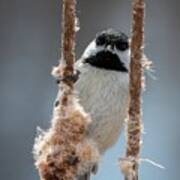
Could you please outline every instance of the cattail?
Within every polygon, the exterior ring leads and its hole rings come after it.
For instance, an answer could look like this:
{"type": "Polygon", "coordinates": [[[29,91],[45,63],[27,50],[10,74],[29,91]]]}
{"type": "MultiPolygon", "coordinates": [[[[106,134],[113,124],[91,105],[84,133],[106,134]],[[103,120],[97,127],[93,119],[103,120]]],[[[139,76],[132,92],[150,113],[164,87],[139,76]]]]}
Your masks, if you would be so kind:
{"type": "Polygon", "coordinates": [[[144,11],[145,7],[144,0],[133,0],[133,6],[132,13],[133,11],[132,29],[131,52],[130,75],[130,79],[129,92],[130,96],[129,111],[129,116],[127,122],[127,145],[126,158],[121,159],[120,162],[121,169],[125,176],[125,180],[138,180],[138,171],[139,161],[141,142],[142,121],[141,118],[141,98],[143,86],[143,65],[142,61],[143,57],[144,30],[144,11]]]}
{"type": "Polygon", "coordinates": [[[34,153],[36,162],[35,164],[39,172],[41,180],[75,180],[77,176],[82,175],[91,169],[94,164],[98,161],[99,157],[99,153],[94,142],[86,137],[86,131],[91,121],[90,117],[84,110],[78,102],[78,101],[74,94],[74,72],[75,50],[75,41],[76,29],[75,25],[76,21],[76,12],[75,14],[76,0],[63,0],[63,20],[62,47],[60,64],[54,68],[52,74],[58,79],[57,82],[61,96],[55,104],[51,126],[47,132],[43,132],[36,138],[34,148],[34,153]]]}

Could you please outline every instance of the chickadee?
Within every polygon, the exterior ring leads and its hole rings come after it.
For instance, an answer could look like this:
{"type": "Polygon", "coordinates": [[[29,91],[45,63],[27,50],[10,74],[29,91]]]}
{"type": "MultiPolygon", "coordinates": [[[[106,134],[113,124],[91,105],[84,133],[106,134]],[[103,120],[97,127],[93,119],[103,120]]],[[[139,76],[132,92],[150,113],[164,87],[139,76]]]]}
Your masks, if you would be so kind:
{"type": "MultiPolygon", "coordinates": [[[[75,89],[78,94],[79,99],[80,103],[84,107],[85,111],[89,113],[92,119],[92,123],[89,125],[87,136],[94,140],[101,155],[117,141],[125,119],[127,115],[128,100],[129,78],[130,51],[129,46],[129,39],[124,33],[115,31],[111,29],[112,30],[107,30],[97,34],[95,39],[90,43],[84,52],[81,58],[77,61],[75,65],[75,69],[79,72],[79,77],[75,84],[75,89]]],[[[77,178],[77,180],[90,180],[90,172],[86,172],[88,173],[77,178]]],[[[97,165],[92,168],[93,173],[95,173],[97,165]]]]}

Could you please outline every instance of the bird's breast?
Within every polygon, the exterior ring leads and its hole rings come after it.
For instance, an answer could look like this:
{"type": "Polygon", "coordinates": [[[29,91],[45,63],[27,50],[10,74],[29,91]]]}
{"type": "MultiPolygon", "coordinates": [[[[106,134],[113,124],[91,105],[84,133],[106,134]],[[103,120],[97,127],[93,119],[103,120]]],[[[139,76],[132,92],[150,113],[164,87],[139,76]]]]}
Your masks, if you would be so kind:
{"type": "Polygon", "coordinates": [[[90,114],[92,121],[88,129],[88,135],[95,140],[100,150],[103,152],[108,148],[112,146],[117,140],[121,130],[123,126],[124,118],[125,120],[127,114],[128,98],[128,84],[129,80],[128,73],[124,74],[120,72],[113,72],[100,70],[90,66],[85,67],[81,67],[80,71],[82,72],[78,81],[75,85],[75,88],[79,98],[80,102],[84,108],[86,112],[90,114]]]}

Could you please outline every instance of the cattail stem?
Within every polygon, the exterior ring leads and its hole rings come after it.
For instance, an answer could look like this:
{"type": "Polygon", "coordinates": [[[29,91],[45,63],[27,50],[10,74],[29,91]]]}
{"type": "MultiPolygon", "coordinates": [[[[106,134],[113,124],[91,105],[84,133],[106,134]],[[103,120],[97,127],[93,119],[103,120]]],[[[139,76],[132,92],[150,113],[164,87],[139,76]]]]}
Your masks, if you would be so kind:
{"type": "Polygon", "coordinates": [[[60,63],[58,69],[60,74],[59,75],[59,76],[66,81],[64,81],[61,82],[61,86],[64,90],[62,95],[61,100],[62,105],[66,106],[67,104],[68,96],[73,94],[73,84],[74,86],[73,78],[67,78],[69,77],[73,77],[74,72],[75,52],[75,41],[76,33],[75,29],[76,13],[76,0],[63,0],[62,15],[62,36],[61,45],[61,56],[60,63]],[[69,88],[65,87],[68,86],[69,86],[69,88]]]}
{"type": "Polygon", "coordinates": [[[129,115],[128,126],[128,141],[127,156],[139,157],[140,146],[141,132],[140,133],[141,127],[141,103],[142,81],[142,61],[143,55],[144,29],[143,25],[144,15],[144,5],[143,0],[134,0],[133,7],[133,25],[132,34],[131,49],[131,53],[130,74],[130,89],[129,93],[130,93],[129,115]],[[134,126],[136,126],[139,128],[134,128],[134,126]]]}
{"type": "Polygon", "coordinates": [[[63,15],[62,13],[63,18],[62,25],[63,29],[62,38],[62,48],[61,57],[62,55],[61,61],[64,61],[65,67],[64,66],[63,76],[69,75],[73,75],[73,71],[74,69],[73,65],[75,61],[75,39],[76,33],[75,29],[76,13],[75,8],[76,10],[76,0],[63,0],[63,15]]]}
{"type": "Polygon", "coordinates": [[[129,117],[127,123],[127,144],[126,157],[124,161],[123,159],[120,166],[124,167],[125,180],[138,180],[138,169],[140,152],[141,142],[141,132],[142,128],[141,111],[141,99],[142,89],[143,69],[142,62],[143,54],[144,32],[144,11],[145,7],[144,0],[133,0],[133,6],[132,10],[133,14],[132,27],[131,52],[130,75],[129,96],[130,94],[129,111],[129,117]]]}

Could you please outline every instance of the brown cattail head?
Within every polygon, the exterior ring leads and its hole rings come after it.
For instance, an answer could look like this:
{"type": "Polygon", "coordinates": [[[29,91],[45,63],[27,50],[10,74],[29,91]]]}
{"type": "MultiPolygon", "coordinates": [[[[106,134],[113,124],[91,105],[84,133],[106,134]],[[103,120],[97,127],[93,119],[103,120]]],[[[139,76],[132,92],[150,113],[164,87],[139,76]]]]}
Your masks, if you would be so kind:
{"type": "Polygon", "coordinates": [[[91,121],[89,116],[84,112],[82,108],[74,98],[70,97],[67,101],[67,105],[65,109],[63,104],[59,104],[54,110],[54,115],[52,121],[52,125],[50,129],[46,132],[41,133],[36,139],[36,142],[34,148],[34,152],[36,159],[36,165],[39,171],[42,180],[55,180],[53,179],[62,180],[67,180],[74,179],[77,175],[85,173],[91,169],[94,164],[96,164],[99,159],[99,154],[95,144],[92,140],[88,139],[85,135],[88,125],[91,121]]]}

